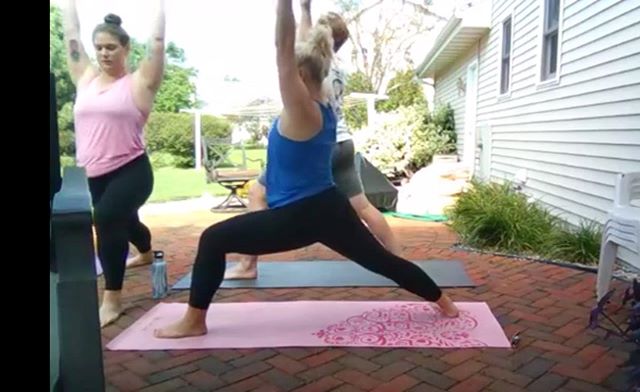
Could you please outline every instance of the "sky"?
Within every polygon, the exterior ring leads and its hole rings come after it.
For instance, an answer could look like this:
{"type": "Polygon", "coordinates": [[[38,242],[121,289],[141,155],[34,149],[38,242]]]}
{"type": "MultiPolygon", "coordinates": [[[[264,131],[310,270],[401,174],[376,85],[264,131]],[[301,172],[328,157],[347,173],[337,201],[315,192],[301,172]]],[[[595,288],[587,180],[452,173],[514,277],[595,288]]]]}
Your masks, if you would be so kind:
{"type": "MultiPolygon", "coordinates": [[[[172,41],[184,49],[188,65],[198,69],[199,75],[196,81],[198,98],[206,102],[205,111],[213,113],[225,111],[230,107],[239,106],[259,97],[270,97],[278,100],[277,74],[275,63],[275,0],[165,0],[166,12],[166,42],[172,41]],[[237,78],[240,82],[225,82],[225,77],[237,78]]],[[[111,12],[119,15],[123,19],[122,27],[137,40],[145,42],[151,29],[153,0],[76,0],[81,27],[82,40],[88,52],[92,48],[91,33],[95,25],[102,22],[105,15],[111,12]]],[[[314,19],[321,14],[335,8],[332,0],[317,0],[312,2],[312,15],[314,19]]],[[[299,3],[294,0],[294,11],[299,21],[299,3]]],[[[65,0],[51,0],[51,4],[62,5],[65,0]]],[[[344,55],[350,53],[350,48],[345,47],[340,52],[344,55]]]]}

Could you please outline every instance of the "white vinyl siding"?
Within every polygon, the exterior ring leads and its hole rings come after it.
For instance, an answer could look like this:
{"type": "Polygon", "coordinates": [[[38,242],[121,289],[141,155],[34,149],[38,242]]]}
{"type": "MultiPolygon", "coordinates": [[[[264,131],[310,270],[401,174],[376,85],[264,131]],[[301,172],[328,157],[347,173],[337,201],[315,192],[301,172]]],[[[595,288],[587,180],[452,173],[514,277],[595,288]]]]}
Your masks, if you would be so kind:
{"type": "Polygon", "coordinates": [[[464,147],[465,92],[459,89],[459,82],[466,83],[467,71],[467,66],[476,58],[477,48],[473,47],[462,60],[457,62],[445,73],[441,75],[436,75],[435,82],[435,91],[434,98],[435,106],[450,104],[453,110],[457,136],[457,153],[459,158],[461,158],[464,147]]]}
{"type": "MultiPolygon", "coordinates": [[[[557,81],[550,85],[540,83],[542,40],[543,0],[494,0],[492,4],[492,31],[479,41],[479,60],[477,126],[479,132],[486,132],[484,140],[489,141],[490,178],[497,181],[511,180],[518,171],[525,169],[527,174],[526,192],[572,223],[591,218],[601,223],[612,204],[615,178],[618,172],[640,170],[640,0],[561,0],[557,81]],[[499,97],[501,36],[502,22],[512,14],[512,44],[510,93],[507,97],[499,97]]],[[[472,53],[468,53],[449,73],[435,77],[435,98],[455,104],[456,124],[460,137],[464,127],[464,96],[458,96],[455,84],[458,77],[464,75],[472,53]]]]}

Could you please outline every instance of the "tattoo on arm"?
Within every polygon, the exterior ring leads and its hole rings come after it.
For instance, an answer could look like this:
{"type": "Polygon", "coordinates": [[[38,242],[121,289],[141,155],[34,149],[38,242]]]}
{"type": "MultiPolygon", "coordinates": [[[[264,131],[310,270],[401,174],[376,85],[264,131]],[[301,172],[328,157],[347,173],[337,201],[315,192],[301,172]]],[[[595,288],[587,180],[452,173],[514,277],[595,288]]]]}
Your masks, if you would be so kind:
{"type": "Polygon", "coordinates": [[[69,41],[69,47],[71,59],[75,62],[78,62],[80,59],[80,55],[79,44],[77,40],[73,39],[69,41]]]}

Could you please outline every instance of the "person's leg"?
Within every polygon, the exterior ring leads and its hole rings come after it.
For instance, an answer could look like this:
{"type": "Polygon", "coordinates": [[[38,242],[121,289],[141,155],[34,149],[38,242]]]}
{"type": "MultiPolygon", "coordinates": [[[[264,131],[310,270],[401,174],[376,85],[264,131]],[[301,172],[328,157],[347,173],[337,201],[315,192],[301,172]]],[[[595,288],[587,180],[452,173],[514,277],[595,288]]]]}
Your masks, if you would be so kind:
{"type": "Polygon", "coordinates": [[[116,320],[122,312],[121,297],[129,240],[129,226],[130,218],[145,202],[151,193],[153,182],[153,176],[148,157],[144,155],[114,172],[104,176],[104,190],[94,205],[94,223],[96,228],[98,252],[104,273],[105,283],[105,290],[100,311],[101,327],[116,320]]]}
{"type": "Polygon", "coordinates": [[[446,316],[453,317],[457,316],[458,310],[449,297],[445,295],[430,277],[419,267],[413,263],[397,256],[386,249],[366,228],[346,199],[339,195],[336,199],[331,215],[328,219],[332,219],[332,224],[323,226],[326,230],[322,233],[320,242],[367,269],[393,280],[398,286],[427,300],[438,304],[446,316]]]}
{"type": "Polygon", "coordinates": [[[126,267],[128,268],[151,264],[153,260],[153,253],[151,243],[151,233],[147,226],[142,223],[139,218],[138,212],[137,211],[130,217],[128,226],[129,230],[129,241],[134,245],[138,252],[138,254],[130,259],[127,260],[126,267]]]}
{"type": "Polygon", "coordinates": [[[400,242],[392,230],[389,224],[381,212],[371,204],[364,193],[360,193],[349,198],[350,203],[358,215],[367,225],[369,229],[382,243],[389,251],[399,256],[401,255],[402,249],[400,242]]]}
{"type": "MultiPolygon", "coordinates": [[[[240,262],[225,272],[224,279],[255,279],[257,276],[257,269],[258,255],[242,255],[240,262]]],[[[248,194],[249,201],[248,205],[249,211],[254,212],[264,210],[268,208],[266,201],[266,190],[262,176],[250,186],[248,194]]]]}
{"type": "Polygon", "coordinates": [[[175,323],[155,330],[155,336],[161,338],[175,338],[205,334],[207,330],[206,325],[206,312],[223,279],[227,253],[233,252],[256,255],[272,253],[296,249],[316,242],[322,228],[320,220],[327,209],[324,199],[327,193],[323,193],[294,203],[288,206],[243,214],[213,225],[204,231],[199,240],[198,249],[192,273],[192,278],[188,309],[182,319],[175,323]]]}
{"type": "Polygon", "coordinates": [[[352,206],[358,215],[366,224],[376,238],[380,240],[387,249],[396,255],[400,255],[401,251],[401,245],[382,213],[371,204],[364,193],[364,190],[360,174],[355,165],[355,148],[352,140],[347,140],[337,143],[332,156],[332,164],[334,180],[339,191],[343,193],[349,200],[352,206]]]}

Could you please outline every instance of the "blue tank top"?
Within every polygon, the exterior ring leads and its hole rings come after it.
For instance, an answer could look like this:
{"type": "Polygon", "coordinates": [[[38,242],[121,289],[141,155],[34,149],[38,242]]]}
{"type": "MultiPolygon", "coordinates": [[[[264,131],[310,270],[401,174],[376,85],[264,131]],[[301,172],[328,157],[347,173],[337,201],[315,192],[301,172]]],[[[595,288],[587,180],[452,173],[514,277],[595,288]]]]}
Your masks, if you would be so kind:
{"type": "Polygon", "coordinates": [[[279,119],[275,119],[268,136],[266,179],[266,197],[269,208],[277,208],[319,193],[334,186],[331,165],[331,156],[333,147],[336,142],[336,129],[337,123],[335,114],[331,107],[319,104],[322,114],[323,123],[322,128],[313,138],[305,141],[295,141],[282,136],[279,131],[279,119]]]}

